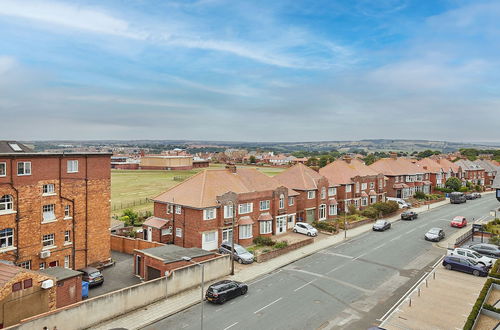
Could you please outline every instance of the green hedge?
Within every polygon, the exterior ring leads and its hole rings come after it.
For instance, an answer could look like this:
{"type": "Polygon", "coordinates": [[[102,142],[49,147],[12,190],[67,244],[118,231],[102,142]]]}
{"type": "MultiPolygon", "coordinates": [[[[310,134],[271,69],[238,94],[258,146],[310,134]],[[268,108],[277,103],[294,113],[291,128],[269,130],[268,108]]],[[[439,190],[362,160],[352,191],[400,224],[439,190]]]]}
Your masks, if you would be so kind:
{"type": "Polygon", "coordinates": [[[312,224],[312,226],[319,230],[326,231],[326,232],[335,233],[337,230],[337,226],[335,222],[329,221],[314,221],[312,224]]]}
{"type": "Polygon", "coordinates": [[[276,242],[271,239],[270,237],[258,236],[253,239],[253,243],[256,245],[265,246],[271,246],[275,245],[276,242]]]}
{"type": "Polygon", "coordinates": [[[471,312],[468,317],[463,329],[466,330],[472,330],[474,323],[480,312],[482,306],[487,294],[490,287],[493,283],[498,284],[500,285],[500,281],[491,278],[486,281],[486,282],[481,291],[477,300],[473,307],[471,312]]]}
{"type": "Polygon", "coordinates": [[[489,272],[489,276],[492,277],[499,279],[500,279],[500,259],[497,259],[495,263],[493,265],[489,272]]]}
{"type": "Polygon", "coordinates": [[[280,249],[284,248],[288,246],[288,242],[286,241],[281,241],[274,244],[274,246],[275,249],[280,249]]]}

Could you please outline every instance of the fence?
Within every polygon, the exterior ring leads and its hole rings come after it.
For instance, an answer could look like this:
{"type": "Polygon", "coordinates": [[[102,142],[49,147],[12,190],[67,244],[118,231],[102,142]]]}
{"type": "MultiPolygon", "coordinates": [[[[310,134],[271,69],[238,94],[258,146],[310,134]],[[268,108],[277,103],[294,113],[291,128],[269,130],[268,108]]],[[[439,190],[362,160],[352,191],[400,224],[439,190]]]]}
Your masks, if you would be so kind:
{"type": "Polygon", "coordinates": [[[455,242],[455,247],[461,246],[463,243],[467,241],[472,237],[473,233],[473,229],[471,228],[465,233],[457,238],[455,242]]]}
{"type": "Polygon", "coordinates": [[[173,179],[175,181],[183,181],[190,177],[191,176],[174,176],[173,179]]]}
{"type": "Polygon", "coordinates": [[[162,246],[166,245],[161,243],[155,242],[151,242],[140,239],[136,239],[123,236],[111,235],[111,250],[119,252],[129,254],[133,254],[134,249],[140,249],[138,250],[144,249],[162,246]]]}
{"type": "Polygon", "coordinates": [[[131,202],[120,202],[112,203],[112,211],[121,210],[121,209],[125,209],[141,205],[143,205],[153,202],[148,198],[141,198],[143,199],[138,199],[131,202]]]}

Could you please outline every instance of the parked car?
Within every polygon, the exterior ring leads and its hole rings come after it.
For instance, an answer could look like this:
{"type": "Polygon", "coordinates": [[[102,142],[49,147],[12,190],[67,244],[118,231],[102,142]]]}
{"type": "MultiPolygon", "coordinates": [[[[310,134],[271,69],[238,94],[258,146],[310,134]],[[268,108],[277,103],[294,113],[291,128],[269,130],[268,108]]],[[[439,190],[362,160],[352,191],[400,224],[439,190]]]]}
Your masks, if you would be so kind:
{"type": "Polygon", "coordinates": [[[471,249],[461,248],[456,248],[452,250],[449,250],[447,252],[449,256],[456,256],[463,257],[467,259],[472,260],[487,267],[492,267],[493,263],[494,263],[495,259],[485,256],[482,255],[478,253],[471,249]]]}
{"type": "Polygon", "coordinates": [[[450,224],[451,227],[463,228],[464,227],[467,225],[467,221],[465,217],[461,216],[458,216],[454,217],[450,224]]]}
{"type": "Polygon", "coordinates": [[[473,250],[479,253],[479,254],[491,257],[498,258],[500,257],[500,249],[497,245],[484,243],[480,243],[478,244],[470,245],[468,248],[473,250]]]}
{"type": "MultiPolygon", "coordinates": [[[[249,264],[253,262],[254,260],[254,255],[240,245],[236,244],[234,244],[234,258],[238,263],[243,264],[249,264]]],[[[224,254],[231,254],[231,243],[229,242],[223,242],[220,247],[219,249],[219,253],[224,254]]]]}
{"type": "Polygon", "coordinates": [[[488,267],[479,264],[474,261],[464,258],[456,256],[446,256],[443,260],[442,264],[446,269],[451,270],[456,270],[472,274],[476,276],[487,276],[488,272],[488,267]]]}
{"type": "Polygon", "coordinates": [[[393,201],[397,202],[400,209],[403,208],[411,208],[411,203],[407,202],[404,200],[400,198],[387,197],[386,200],[389,201],[393,201]]]}
{"type": "Polygon", "coordinates": [[[404,220],[412,220],[417,219],[418,215],[416,212],[410,211],[406,211],[401,214],[401,219],[404,220]]]}
{"type": "Polygon", "coordinates": [[[373,227],[373,231],[384,231],[391,228],[391,224],[389,221],[385,220],[378,220],[374,223],[373,227]]]}
{"type": "Polygon", "coordinates": [[[431,241],[435,241],[437,242],[441,240],[445,237],[445,233],[444,233],[443,229],[439,228],[431,228],[425,235],[425,240],[431,241]]]}
{"type": "Polygon", "coordinates": [[[296,223],[293,229],[294,232],[304,234],[308,236],[317,236],[318,234],[318,230],[311,225],[307,223],[303,222],[300,222],[296,223]]]}
{"type": "Polygon", "coordinates": [[[476,199],[476,196],[474,194],[470,193],[466,194],[464,194],[464,195],[466,199],[467,200],[471,200],[476,199]]]}
{"type": "Polygon", "coordinates": [[[466,203],[467,200],[463,192],[453,192],[449,195],[450,199],[450,202],[451,204],[455,204],[466,203]]]}
{"type": "Polygon", "coordinates": [[[481,193],[477,192],[475,192],[471,194],[475,196],[475,198],[481,198],[482,197],[481,193]]]}
{"type": "Polygon", "coordinates": [[[96,268],[92,267],[86,267],[82,269],[78,269],[83,273],[82,276],[82,281],[88,282],[89,283],[89,287],[97,286],[98,285],[102,285],[104,281],[104,277],[100,271],[96,268]]]}
{"type": "Polygon", "coordinates": [[[209,286],[204,297],[210,302],[222,304],[225,302],[238,296],[244,295],[248,292],[248,287],[245,283],[229,280],[224,280],[215,283],[209,286]]]}

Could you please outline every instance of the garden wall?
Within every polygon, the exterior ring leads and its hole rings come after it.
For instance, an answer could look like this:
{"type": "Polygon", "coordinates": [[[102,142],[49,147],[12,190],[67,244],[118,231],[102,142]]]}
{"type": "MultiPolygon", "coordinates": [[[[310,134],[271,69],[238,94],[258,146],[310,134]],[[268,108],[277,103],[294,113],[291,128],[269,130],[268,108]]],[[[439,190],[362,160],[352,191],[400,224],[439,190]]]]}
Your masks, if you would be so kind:
{"type": "Polygon", "coordinates": [[[134,250],[136,249],[140,250],[162,246],[166,245],[161,243],[155,242],[151,242],[140,239],[121,236],[115,235],[111,235],[111,250],[132,255],[134,250]]]}
{"type": "Polygon", "coordinates": [[[275,250],[265,253],[260,254],[255,257],[256,261],[260,263],[287,253],[291,251],[299,248],[313,243],[315,239],[311,237],[296,243],[291,244],[286,247],[281,249],[275,250]]]}

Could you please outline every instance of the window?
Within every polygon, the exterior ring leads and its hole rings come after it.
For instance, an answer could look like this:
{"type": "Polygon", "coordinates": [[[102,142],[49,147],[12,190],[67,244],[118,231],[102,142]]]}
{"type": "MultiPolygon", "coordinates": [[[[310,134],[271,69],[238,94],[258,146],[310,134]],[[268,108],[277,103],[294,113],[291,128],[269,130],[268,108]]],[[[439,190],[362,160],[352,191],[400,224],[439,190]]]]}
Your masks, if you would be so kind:
{"type": "Polygon", "coordinates": [[[14,246],[13,245],[13,238],[14,238],[13,234],[14,232],[12,228],[5,228],[7,229],[0,230],[0,248],[5,248],[14,246]]]}
{"type": "Polygon", "coordinates": [[[333,204],[332,204],[330,205],[329,206],[329,215],[332,216],[337,215],[337,205],[333,204]]]}
{"type": "Polygon", "coordinates": [[[65,232],[64,241],[66,243],[71,243],[71,232],[70,230],[66,230],[65,232]]]}
{"type": "Polygon", "coordinates": [[[40,264],[39,262],[39,270],[44,270],[45,268],[45,262],[41,262],[40,264]]]}
{"type": "Polygon", "coordinates": [[[361,190],[366,190],[367,188],[367,183],[362,183],[361,186],[361,190]]]}
{"type": "Polygon", "coordinates": [[[178,214],[182,214],[182,207],[180,205],[176,205],[175,208],[175,213],[178,214]]]}
{"type": "Polygon", "coordinates": [[[222,230],[222,241],[225,242],[231,242],[232,240],[232,228],[227,228],[222,230]]]}
{"type": "Polygon", "coordinates": [[[252,225],[250,224],[246,225],[240,225],[239,228],[239,238],[242,239],[247,239],[252,237],[252,225]]]}
{"type": "Polygon", "coordinates": [[[64,268],[71,268],[70,265],[71,256],[70,255],[66,255],[64,258],[64,268]]]}
{"type": "Polygon", "coordinates": [[[3,195],[1,199],[0,197],[0,213],[3,212],[12,211],[13,209],[13,199],[11,195],[3,195]]]}
{"type": "Polygon", "coordinates": [[[326,218],[326,206],[327,205],[323,204],[319,206],[319,220],[325,220],[326,218]]]}
{"type": "Polygon", "coordinates": [[[329,196],[333,196],[336,195],[337,191],[336,187],[330,187],[328,190],[328,194],[329,196]]]}
{"type": "Polygon", "coordinates": [[[55,194],[55,185],[53,184],[44,184],[42,189],[42,193],[45,195],[50,194],[55,194]]]}
{"type": "Polygon", "coordinates": [[[399,178],[397,175],[395,178],[395,182],[398,183],[399,182],[399,178]]]}
{"type": "Polygon", "coordinates": [[[49,268],[53,267],[57,267],[59,264],[59,262],[57,261],[53,261],[49,263],[49,268]]]}
{"type": "Polygon", "coordinates": [[[346,192],[351,192],[352,190],[352,186],[348,184],[347,186],[346,184],[346,192]]]}
{"type": "Polygon", "coordinates": [[[4,162],[0,162],[0,177],[6,176],[6,163],[4,162]]]}
{"type": "Polygon", "coordinates": [[[167,227],[169,228],[165,228],[161,230],[161,235],[163,236],[167,235],[171,235],[172,233],[172,226],[167,227]]]}
{"type": "Polygon", "coordinates": [[[270,208],[270,200],[263,200],[265,201],[260,201],[260,211],[269,210],[270,208]]]}
{"type": "Polygon", "coordinates": [[[314,199],[315,197],[315,191],[313,190],[309,191],[308,192],[308,199],[314,199]]]}
{"type": "Polygon", "coordinates": [[[238,210],[239,214],[243,214],[250,213],[253,211],[253,203],[245,203],[243,204],[239,204],[238,206],[238,210]]]}
{"type": "Polygon", "coordinates": [[[67,173],[77,173],[78,171],[78,160],[68,160],[67,163],[67,173]]]}
{"type": "Polygon", "coordinates": [[[18,264],[17,266],[23,268],[27,269],[31,269],[31,260],[27,260],[29,261],[25,261],[18,264]]]}
{"type": "Polygon", "coordinates": [[[31,288],[32,286],[32,279],[27,279],[23,281],[23,285],[24,289],[31,288]]]}
{"type": "Polygon", "coordinates": [[[182,228],[176,228],[176,237],[182,237],[182,228]]]}
{"type": "Polygon", "coordinates": [[[29,175],[31,175],[31,162],[18,162],[17,164],[18,168],[17,172],[18,176],[29,175]]]}
{"type": "Polygon", "coordinates": [[[355,186],[356,192],[357,193],[361,192],[360,191],[360,187],[359,182],[356,182],[355,186]]]}
{"type": "Polygon", "coordinates": [[[367,206],[368,204],[368,197],[362,197],[361,202],[361,206],[367,206]]]}
{"type": "Polygon", "coordinates": [[[282,193],[279,198],[279,208],[282,209],[285,207],[285,197],[282,193]]]}
{"type": "Polygon", "coordinates": [[[46,234],[48,235],[43,235],[42,241],[43,247],[51,247],[55,245],[55,234],[46,234]]]}
{"type": "Polygon", "coordinates": [[[233,216],[233,206],[232,204],[230,205],[225,205],[224,208],[224,217],[225,219],[232,218],[233,216]]]}
{"type": "Polygon", "coordinates": [[[288,205],[290,206],[294,205],[294,197],[288,197],[288,205]]]}
{"type": "Polygon", "coordinates": [[[373,204],[377,202],[377,196],[370,196],[370,203],[373,204]]]}
{"type": "Polygon", "coordinates": [[[217,232],[215,231],[211,231],[213,232],[208,232],[204,233],[203,238],[205,243],[211,243],[216,241],[216,236],[217,232]]]}
{"type": "Polygon", "coordinates": [[[370,182],[370,189],[374,189],[375,187],[375,182],[370,182]]]}
{"type": "Polygon", "coordinates": [[[65,205],[64,212],[64,217],[67,219],[72,218],[71,211],[71,206],[69,205],[65,205]]]}
{"type": "Polygon", "coordinates": [[[169,214],[173,213],[173,206],[172,204],[168,204],[166,208],[167,214],[169,214]]]}
{"type": "Polygon", "coordinates": [[[22,288],[22,283],[20,282],[16,282],[18,283],[14,283],[12,286],[12,292],[16,292],[21,290],[22,288]]]}
{"type": "Polygon", "coordinates": [[[383,179],[379,179],[379,189],[382,189],[383,185],[383,179]]]}
{"type": "Polygon", "coordinates": [[[324,187],[322,187],[321,192],[321,199],[325,199],[326,197],[326,188],[324,187]]]}
{"type": "Polygon", "coordinates": [[[48,205],[44,205],[43,208],[43,221],[49,221],[54,220],[56,219],[55,212],[55,204],[50,204],[48,205]]]}
{"type": "Polygon", "coordinates": [[[272,221],[260,221],[260,234],[270,234],[272,231],[272,221]]]}
{"type": "Polygon", "coordinates": [[[211,208],[209,209],[204,209],[203,212],[203,219],[206,220],[211,220],[216,218],[216,210],[215,208],[211,208]]]}
{"type": "Polygon", "coordinates": [[[357,199],[355,199],[354,202],[355,207],[357,208],[359,205],[359,200],[357,199]]]}

